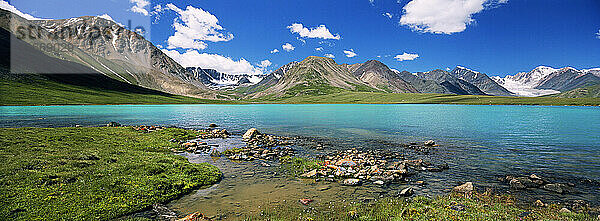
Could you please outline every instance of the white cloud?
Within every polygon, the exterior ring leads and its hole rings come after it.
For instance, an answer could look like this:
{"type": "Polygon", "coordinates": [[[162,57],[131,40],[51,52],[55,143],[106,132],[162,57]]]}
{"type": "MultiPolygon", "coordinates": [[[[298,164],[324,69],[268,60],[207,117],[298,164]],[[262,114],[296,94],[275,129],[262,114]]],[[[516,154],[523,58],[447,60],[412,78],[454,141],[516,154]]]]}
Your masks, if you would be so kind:
{"type": "MultiPolygon", "coordinates": [[[[403,7],[403,14],[400,20],[400,24],[409,26],[412,29],[417,31],[441,34],[450,34],[464,31],[468,25],[475,21],[473,20],[471,15],[481,12],[484,8],[484,4],[487,0],[413,0],[403,7]]],[[[506,2],[505,0],[501,0],[496,3],[506,2]]]]}
{"type": "Polygon", "coordinates": [[[323,47],[318,47],[314,49],[316,50],[314,51],[323,51],[323,47]]]}
{"type": "Polygon", "coordinates": [[[129,9],[133,12],[143,14],[144,16],[148,16],[149,14],[149,13],[146,9],[147,6],[151,4],[150,3],[148,0],[130,0],[130,4],[131,3],[135,4],[129,9]]]}
{"type": "Polygon", "coordinates": [[[312,38],[331,39],[339,40],[340,38],[339,34],[333,35],[325,25],[321,25],[315,28],[309,28],[302,26],[304,25],[299,23],[295,23],[291,25],[286,28],[290,29],[291,33],[296,33],[300,35],[300,37],[312,38]]]}
{"type": "Polygon", "coordinates": [[[411,54],[404,52],[404,53],[400,55],[397,55],[393,58],[396,59],[397,61],[401,61],[414,60],[420,56],[417,54],[411,54]]]}
{"type": "Polygon", "coordinates": [[[179,48],[188,49],[197,49],[201,50],[207,47],[205,41],[216,42],[233,40],[234,36],[230,33],[228,34],[220,33],[225,29],[218,24],[218,19],[210,13],[201,9],[190,6],[183,10],[170,3],[165,6],[179,15],[175,20],[173,26],[175,30],[174,35],[169,37],[167,41],[169,49],[179,48]]]}
{"type": "Polygon", "coordinates": [[[272,62],[268,60],[263,60],[263,62],[262,60],[258,66],[262,68],[264,68],[268,67],[272,65],[272,62]]]}
{"type": "Polygon", "coordinates": [[[287,44],[282,45],[282,49],[289,52],[294,50],[295,48],[294,46],[289,43],[285,43],[287,44]]]}
{"type": "Polygon", "coordinates": [[[600,39],[600,28],[596,34],[596,38],[600,39]]]}
{"type": "Polygon", "coordinates": [[[15,14],[28,20],[38,20],[38,19],[31,15],[24,13],[23,13],[17,9],[12,5],[11,5],[7,2],[3,0],[1,1],[0,2],[0,9],[3,9],[11,12],[15,14]]]}
{"type": "Polygon", "coordinates": [[[162,51],[172,58],[180,64],[185,67],[199,67],[207,69],[212,69],[216,70],[220,72],[234,75],[247,74],[263,74],[263,70],[259,67],[255,67],[249,62],[242,58],[240,60],[236,61],[231,58],[222,56],[217,54],[200,53],[196,50],[190,50],[184,53],[181,53],[175,50],[169,50],[163,49],[162,51]]]}
{"type": "Polygon", "coordinates": [[[336,57],[332,54],[325,54],[324,56],[329,58],[333,59],[336,57]]]}
{"type": "Polygon", "coordinates": [[[387,18],[391,19],[393,18],[393,14],[392,14],[388,12],[382,14],[384,15],[382,16],[389,17],[387,18]]]}
{"type": "Polygon", "coordinates": [[[280,51],[278,49],[274,49],[269,52],[272,54],[277,53],[280,51]]]}
{"type": "Polygon", "coordinates": [[[354,49],[349,49],[351,50],[344,50],[343,52],[345,53],[346,57],[351,58],[357,56],[357,54],[352,50],[354,49]]]}

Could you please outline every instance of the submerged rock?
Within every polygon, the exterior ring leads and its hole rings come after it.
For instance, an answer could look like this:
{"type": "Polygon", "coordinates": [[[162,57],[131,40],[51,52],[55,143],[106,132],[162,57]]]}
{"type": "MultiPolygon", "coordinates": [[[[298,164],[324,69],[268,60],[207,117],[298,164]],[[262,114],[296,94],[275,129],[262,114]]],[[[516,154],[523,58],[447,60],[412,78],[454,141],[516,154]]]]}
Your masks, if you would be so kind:
{"type": "Polygon", "coordinates": [[[465,184],[458,186],[454,187],[453,190],[454,191],[460,193],[468,193],[473,192],[474,188],[473,183],[471,182],[466,182],[465,184]]]}
{"type": "Polygon", "coordinates": [[[431,146],[429,147],[434,146],[436,145],[434,144],[436,144],[434,140],[427,140],[429,141],[425,141],[424,144],[426,146],[431,146]]]}
{"type": "Polygon", "coordinates": [[[543,189],[554,192],[558,193],[562,193],[560,194],[567,192],[567,185],[558,183],[554,184],[547,184],[543,186],[542,185],[542,190],[543,189]]]}
{"type": "Polygon", "coordinates": [[[347,179],[343,181],[342,185],[351,186],[357,186],[361,184],[361,181],[358,179],[347,179]]]}

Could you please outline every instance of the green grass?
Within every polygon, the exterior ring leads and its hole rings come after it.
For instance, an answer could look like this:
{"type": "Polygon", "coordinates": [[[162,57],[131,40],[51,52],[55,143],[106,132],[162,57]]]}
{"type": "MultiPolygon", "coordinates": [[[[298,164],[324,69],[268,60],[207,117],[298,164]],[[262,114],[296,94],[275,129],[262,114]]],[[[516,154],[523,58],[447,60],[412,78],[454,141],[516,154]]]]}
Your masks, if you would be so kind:
{"type": "Polygon", "coordinates": [[[178,139],[193,137],[194,132],[181,129],[170,129],[144,134],[125,127],[118,128],[34,128],[0,129],[0,160],[3,164],[0,168],[0,220],[104,220],[111,219],[148,208],[155,203],[162,203],[175,199],[200,187],[218,182],[222,176],[218,168],[207,164],[191,164],[183,157],[172,154],[168,149],[179,145],[167,141],[173,138],[178,139]]]}
{"type": "Polygon", "coordinates": [[[514,201],[510,196],[485,193],[465,194],[452,194],[430,198],[421,196],[410,198],[383,198],[371,203],[364,203],[338,202],[330,204],[325,201],[319,204],[313,203],[310,208],[299,206],[284,206],[263,209],[262,215],[247,218],[249,220],[355,220],[376,221],[399,220],[475,220],[479,221],[512,220],[594,220],[593,216],[589,215],[587,211],[566,213],[559,213],[560,207],[556,205],[551,205],[547,207],[524,207],[515,205],[514,201]]]}
{"type": "Polygon", "coordinates": [[[227,103],[234,103],[231,101],[201,99],[183,96],[167,94],[147,89],[136,91],[123,91],[74,85],[48,80],[38,77],[19,79],[7,79],[0,76],[0,92],[2,95],[0,98],[0,105],[6,106],[13,105],[69,105],[92,104],[201,104],[212,103],[216,104],[227,103]]]}
{"type": "Polygon", "coordinates": [[[585,106],[590,105],[595,106],[600,105],[600,98],[566,98],[544,97],[508,97],[492,96],[470,95],[431,94],[423,93],[424,94],[414,93],[386,93],[364,92],[343,92],[317,96],[300,96],[280,98],[271,97],[266,99],[247,100],[248,102],[269,103],[296,103],[300,104],[309,103],[347,103],[370,104],[458,104],[481,105],[572,105],[585,106]]]}

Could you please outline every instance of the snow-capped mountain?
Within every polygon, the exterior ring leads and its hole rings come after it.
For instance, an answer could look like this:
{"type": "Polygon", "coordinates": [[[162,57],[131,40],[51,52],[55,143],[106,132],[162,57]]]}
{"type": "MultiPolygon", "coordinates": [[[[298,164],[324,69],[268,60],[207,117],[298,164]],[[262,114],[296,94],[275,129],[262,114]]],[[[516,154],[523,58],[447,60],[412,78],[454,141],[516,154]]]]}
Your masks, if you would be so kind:
{"type": "Polygon", "coordinates": [[[561,91],[565,91],[584,86],[588,84],[600,81],[600,77],[596,75],[600,73],[599,68],[579,71],[579,70],[569,67],[557,69],[545,66],[539,66],[531,71],[518,73],[514,75],[508,75],[503,78],[496,76],[492,78],[492,79],[505,88],[514,93],[520,96],[527,96],[532,97],[560,93],[561,91]]]}
{"type": "Polygon", "coordinates": [[[225,87],[232,87],[253,85],[261,81],[264,77],[264,75],[252,75],[248,74],[238,75],[234,75],[222,73],[212,69],[204,69],[197,67],[189,67],[185,69],[196,79],[206,85],[214,89],[217,89],[225,87]]]}
{"type": "Polygon", "coordinates": [[[481,90],[487,94],[491,95],[500,96],[513,96],[514,94],[509,91],[490,78],[488,75],[475,71],[469,69],[461,66],[457,66],[454,70],[450,72],[453,76],[466,81],[476,86],[481,90]]]}

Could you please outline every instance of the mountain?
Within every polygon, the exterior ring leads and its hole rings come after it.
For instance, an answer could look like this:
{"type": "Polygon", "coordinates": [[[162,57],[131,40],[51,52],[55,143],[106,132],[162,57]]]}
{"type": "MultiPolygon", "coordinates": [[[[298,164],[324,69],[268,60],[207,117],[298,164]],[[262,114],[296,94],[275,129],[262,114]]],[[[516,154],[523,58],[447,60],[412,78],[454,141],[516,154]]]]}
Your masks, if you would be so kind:
{"type": "MultiPolygon", "coordinates": [[[[68,72],[74,74],[90,74],[101,73],[107,76],[123,82],[169,93],[199,97],[214,97],[214,92],[201,83],[192,79],[184,68],[138,34],[128,30],[112,21],[97,17],[87,16],[76,18],[53,20],[38,20],[30,21],[4,10],[0,10],[0,26],[20,39],[51,57],[80,64],[89,68],[89,72],[68,72]],[[25,35],[27,28],[35,30],[34,36],[25,35]]],[[[13,72],[50,74],[55,73],[52,69],[54,65],[49,64],[46,69],[31,71],[24,64],[24,69],[20,70],[13,68],[13,72]]],[[[26,59],[16,61],[25,64],[36,63],[26,59]]],[[[20,49],[12,47],[14,52],[20,49]]],[[[13,53],[17,57],[21,53],[13,53]]]]}
{"type": "Polygon", "coordinates": [[[553,96],[564,98],[600,98],[600,84],[596,84],[596,85],[578,88],[565,92],[555,95],[553,96]]]}
{"type": "Polygon", "coordinates": [[[264,75],[249,75],[247,74],[233,75],[222,73],[212,69],[203,69],[199,67],[189,67],[185,69],[192,77],[194,79],[201,82],[210,88],[215,89],[228,89],[235,88],[241,86],[246,86],[253,85],[261,81],[264,75]]]}
{"type": "Polygon", "coordinates": [[[383,91],[394,93],[416,93],[419,91],[414,88],[411,84],[403,80],[400,76],[390,69],[384,64],[378,61],[374,60],[370,60],[362,64],[348,65],[346,66],[352,74],[361,81],[373,88],[376,88],[383,91]]]}
{"type": "Polygon", "coordinates": [[[454,77],[455,77],[468,82],[478,87],[479,89],[487,94],[497,96],[511,96],[515,94],[506,89],[490,78],[486,74],[471,70],[464,67],[459,66],[450,72],[454,77]]]}
{"type": "MultiPolygon", "coordinates": [[[[277,82],[269,87],[252,95],[252,97],[261,97],[265,96],[286,97],[304,95],[321,95],[344,91],[345,90],[360,91],[377,91],[377,90],[358,80],[349,70],[346,66],[337,64],[333,59],[321,57],[310,56],[302,61],[290,67],[279,79],[275,80],[271,77],[271,83],[277,82]]],[[[261,86],[269,80],[256,85],[261,86]]],[[[273,77],[280,76],[273,74],[273,77]]]]}
{"type": "Polygon", "coordinates": [[[462,95],[487,95],[476,86],[464,80],[455,77],[448,72],[440,69],[437,69],[432,71],[426,72],[420,72],[415,74],[420,78],[427,80],[432,80],[436,82],[447,89],[450,93],[462,95]]]}
{"type": "Polygon", "coordinates": [[[600,80],[597,69],[592,69],[580,71],[573,68],[565,68],[557,69],[550,67],[540,66],[528,72],[521,72],[514,75],[508,75],[504,78],[494,77],[493,80],[510,91],[520,96],[540,96],[559,93],[562,91],[566,91],[585,86],[591,85],[600,80]]]}
{"type": "Polygon", "coordinates": [[[429,80],[423,79],[417,76],[417,74],[414,74],[407,71],[402,71],[402,72],[395,70],[391,70],[393,71],[402,79],[412,85],[418,92],[419,93],[433,93],[452,94],[452,92],[450,91],[445,87],[433,80],[429,80]]]}

